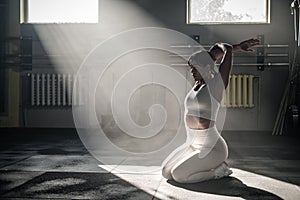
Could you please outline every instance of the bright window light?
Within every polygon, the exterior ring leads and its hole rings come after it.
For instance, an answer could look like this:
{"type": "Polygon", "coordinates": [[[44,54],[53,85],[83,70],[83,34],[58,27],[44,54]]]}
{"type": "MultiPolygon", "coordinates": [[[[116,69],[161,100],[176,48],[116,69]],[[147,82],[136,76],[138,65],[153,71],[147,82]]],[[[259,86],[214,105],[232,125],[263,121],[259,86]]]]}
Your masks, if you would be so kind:
{"type": "Polygon", "coordinates": [[[98,0],[27,0],[27,5],[23,7],[27,8],[26,14],[25,23],[98,23],[98,0]]]}
{"type": "Polygon", "coordinates": [[[244,24],[253,23],[270,23],[269,14],[269,0],[188,0],[188,18],[187,22],[191,24],[197,23],[202,24],[218,24],[229,23],[233,24],[238,23],[244,24]]]}

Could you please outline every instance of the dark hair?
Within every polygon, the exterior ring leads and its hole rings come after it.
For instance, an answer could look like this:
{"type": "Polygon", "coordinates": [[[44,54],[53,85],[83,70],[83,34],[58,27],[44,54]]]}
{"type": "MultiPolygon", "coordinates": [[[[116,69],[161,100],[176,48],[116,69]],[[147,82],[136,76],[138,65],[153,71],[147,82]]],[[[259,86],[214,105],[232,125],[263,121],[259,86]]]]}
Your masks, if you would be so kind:
{"type": "Polygon", "coordinates": [[[213,66],[214,65],[214,61],[213,60],[208,52],[203,50],[199,50],[201,51],[196,52],[190,56],[188,61],[188,65],[192,67],[197,67],[195,68],[205,66],[208,64],[213,66]]]}

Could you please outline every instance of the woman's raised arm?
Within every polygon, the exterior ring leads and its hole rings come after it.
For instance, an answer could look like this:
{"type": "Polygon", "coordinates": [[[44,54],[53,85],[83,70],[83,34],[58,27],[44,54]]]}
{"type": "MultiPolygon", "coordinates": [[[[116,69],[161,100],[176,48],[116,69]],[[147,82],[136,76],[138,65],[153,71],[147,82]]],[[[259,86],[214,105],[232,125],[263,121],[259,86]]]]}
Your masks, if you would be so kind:
{"type": "MultiPolygon", "coordinates": [[[[217,43],[213,46],[212,46],[208,52],[214,61],[221,59],[222,59],[220,63],[219,70],[219,72],[222,78],[225,89],[227,88],[229,80],[229,76],[231,72],[232,68],[233,58],[233,52],[237,51],[246,52],[252,52],[254,51],[251,47],[258,45],[260,41],[257,39],[250,39],[248,40],[242,41],[242,42],[238,44],[232,45],[225,43],[217,43]]],[[[217,99],[222,99],[222,95],[221,94],[222,92],[216,89],[219,98],[217,99]]]]}
{"type": "MultiPolygon", "coordinates": [[[[242,43],[232,45],[232,48],[233,52],[238,51],[248,52],[252,52],[254,51],[251,47],[259,44],[261,42],[257,39],[250,39],[246,40],[241,42],[242,43]]],[[[227,45],[231,46],[231,45],[224,43],[217,43],[211,47],[208,51],[214,61],[223,58],[224,54],[226,51],[226,45],[229,46],[227,45]]]]}

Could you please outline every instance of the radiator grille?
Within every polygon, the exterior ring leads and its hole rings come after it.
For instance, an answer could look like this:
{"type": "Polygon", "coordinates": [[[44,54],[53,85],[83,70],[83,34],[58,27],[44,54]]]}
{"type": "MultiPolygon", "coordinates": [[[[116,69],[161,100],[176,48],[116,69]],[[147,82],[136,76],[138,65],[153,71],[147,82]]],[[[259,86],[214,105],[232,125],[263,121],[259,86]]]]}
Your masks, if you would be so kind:
{"type": "MultiPolygon", "coordinates": [[[[71,74],[58,74],[32,73],[29,74],[31,82],[30,86],[31,90],[31,94],[30,103],[31,106],[56,106],[54,107],[67,106],[75,105],[79,105],[81,103],[80,98],[80,90],[77,84],[76,90],[73,90],[75,81],[75,75],[71,74]]],[[[78,84],[78,82],[75,83],[78,84]]]]}
{"type": "Polygon", "coordinates": [[[230,108],[251,108],[255,106],[254,103],[253,98],[254,100],[253,93],[253,82],[254,76],[252,75],[236,75],[234,74],[230,76],[230,80],[228,86],[226,90],[226,98],[224,98],[221,105],[230,108]]]}
{"type": "MultiPolygon", "coordinates": [[[[31,82],[31,91],[30,106],[53,106],[57,107],[64,106],[81,105],[82,103],[80,87],[80,81],[76,81],[76,86],[74,90],[73,90],[75,82],[75,75],[71,74],[58,74],[33,73],[29,74],[31,82]]],[[[230,76],[230,80],[228,86],[226,90],[226,98],[223,98],[221,105],[228,108],[250,108],[254,107],[253,83],[254,75],[236,75],[234,74],[230,76]]]]}

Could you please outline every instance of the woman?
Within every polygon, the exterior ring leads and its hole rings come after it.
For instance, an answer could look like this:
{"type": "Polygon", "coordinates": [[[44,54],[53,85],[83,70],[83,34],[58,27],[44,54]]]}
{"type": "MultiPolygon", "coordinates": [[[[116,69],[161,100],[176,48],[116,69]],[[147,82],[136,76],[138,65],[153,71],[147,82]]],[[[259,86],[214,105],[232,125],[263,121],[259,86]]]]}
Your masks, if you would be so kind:
{"type": "Polygon", "coordinates": [[[190,183],[199,182],[212,179],[217,179],[228,176],[232,173],[225,161],[228,155],[228,150],[226,142],[221,136],[216,128],[216,119],[221,101],[223,97],[224,91],[228,85],[229,77],[232,67],[232,57],[234,51],[239,51],[248,52],[254,50],[250,48],[260,43],[258,39],[250,39],[234,45],[223,43],[218,43],[213,46],[207,51],[200,51],[193,54],[189,59],[188,63],[191,68],[191,72],[195,80],[195,84],[193,88],[187,95],[185,101],[185,121],[186,129],[192,140],[191,144],[187,147],[171,154],[170,158],[163,168],[162,175],[169,180],[174,180],[181,183],[190,183]],[[215,67],[215,62],[221,59],[219,69],[215,67]]]}

